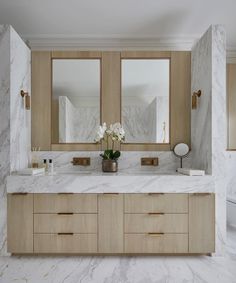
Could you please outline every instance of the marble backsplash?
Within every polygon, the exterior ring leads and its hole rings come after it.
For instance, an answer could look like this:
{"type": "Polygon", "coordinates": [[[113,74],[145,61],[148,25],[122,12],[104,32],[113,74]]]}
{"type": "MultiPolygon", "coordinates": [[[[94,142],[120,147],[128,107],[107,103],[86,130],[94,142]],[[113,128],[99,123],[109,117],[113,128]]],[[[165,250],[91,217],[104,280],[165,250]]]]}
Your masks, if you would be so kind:
{"type": "MultiPolygon", "coordinates": [[[[119,166],[119,170],[126,171],[149,171],[161,173],[175,172],[180,165],[180,160],[171,152],[156,152],[152,151],[144,152],[128,152],[122,151],[118,162],[119,166]],[[159,166],[141,166],[141,157],[159,157],[159,166]]],[[[54,165],[55,170],[90,170],[101,171],[101,166],[102,158],[98,155],[102,152],[94,151],[89,152],[79,151],[63,152],[51,151],[37,152],[39,162],[41,162],[45,159],[53,159],[54,165]],[[86,167],[82,166],[73,166],[71,163],[73,157],[91,157],[91,165],[86,167]]],[[[190,156],[184,159],[183,164],[185,167],[191,158],[190,156]]]]}

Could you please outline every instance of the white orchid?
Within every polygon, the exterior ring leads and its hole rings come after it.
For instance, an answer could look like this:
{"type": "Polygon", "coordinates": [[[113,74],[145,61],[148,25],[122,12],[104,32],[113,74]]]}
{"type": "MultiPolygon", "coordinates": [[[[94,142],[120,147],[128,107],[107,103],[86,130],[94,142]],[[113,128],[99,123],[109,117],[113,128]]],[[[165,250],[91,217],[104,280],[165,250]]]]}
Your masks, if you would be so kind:
{"type": "Polygon", "coordinates": [[[108,129],[106,123],[103,123],[103,125],[99,126],[95,137],[95,142],[99,143],[100,142],[103,140],[106,142],[107,146],[107,150],[105,150],[104,154],[100,155],[105,159],[116,159],[120,156],[120,152],[118,151],[113,151],[115,143],[115,141],[122,142],[124,141],[125,137],[125,132],[121,124],[119,123],[115,123],[110,125],[108,129]],[[110,143],[109,144],[109,139],[112,142],[110,143]],[[111,149],[109,149],[109,147],[111,144],[111,149]]]}
{"type": "Polygon", "coordinates": [[[95,142],[99,142],[103,139],[104,139],[105,134],[107,129],[106,123],[103,123],[103,125],[99,126],[95,137],[95,142]]]}

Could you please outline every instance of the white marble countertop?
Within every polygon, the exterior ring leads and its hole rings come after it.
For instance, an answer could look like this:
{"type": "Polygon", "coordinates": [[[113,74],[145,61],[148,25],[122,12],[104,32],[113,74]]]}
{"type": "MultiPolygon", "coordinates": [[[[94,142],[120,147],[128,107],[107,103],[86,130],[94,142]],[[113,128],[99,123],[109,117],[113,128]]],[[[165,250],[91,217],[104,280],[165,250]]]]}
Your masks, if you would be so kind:
{"type": "Polygon", "coordinates": [[[61,192],[84,193],[101,193],[108,192],[131,193],[162,192],[174,193],[177,192],[214,192],[215,188],[213,177],[208,175],[204,176],[187,176],[172,172],[174,173],[159,174],[151,172],[131,172],[127,173],[123,172],[115,173],[89,172],[81,172],[73,173],[69,172],[63,174],[28,176],[12,175],[7,178],[7,193],[25,192],[32,193],[56,193],[61,192]]]}

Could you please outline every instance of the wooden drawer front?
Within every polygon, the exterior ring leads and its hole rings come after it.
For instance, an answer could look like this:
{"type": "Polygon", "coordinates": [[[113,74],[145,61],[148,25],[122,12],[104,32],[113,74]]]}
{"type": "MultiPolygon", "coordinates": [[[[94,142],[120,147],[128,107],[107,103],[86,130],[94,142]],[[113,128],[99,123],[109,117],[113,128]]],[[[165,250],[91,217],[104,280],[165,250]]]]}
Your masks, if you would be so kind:
{"type": "Polygon", "coordinates": [[[75,214],[69,215],[63,214],[65,215],[51,214],[34,214],[34,233],[58,233],[62,232],[81,233],[97,233],[97,214],[75,214]]]}
{"type": "Polygon", "coordinates": [[[188,213],[188,194],[175,194],[170,193],[168,194],[125,194],[125,213],[146,213],[153,212],[174,213],[188,213]]]}
{"type": "Polygon", "coordinates": [[[34,213],[64,213],[68,212],[75,213],[97,213],[97,194],[34,194],[34,213]]]}
{"type": "Polygon", "coordinates": [[[97,234],[78,234],[68,235],[48,234],[34,234],[34,252],[37,253],[96,253],[97,251],[97,234]]]}
{"type": "Polygon", "coordinates": [[[188,234],[169,234],[159,235],[137,234],[125,234],[125,252],[128,253],[188,253],[188,234]]]}
{"type": "Polygon", "coordinates": [[[145,233],[152,232],[175,233],[188,233],[188,214],[165,214],[161,215],[155,214],[125,214],[125,233],[145,233]]]}

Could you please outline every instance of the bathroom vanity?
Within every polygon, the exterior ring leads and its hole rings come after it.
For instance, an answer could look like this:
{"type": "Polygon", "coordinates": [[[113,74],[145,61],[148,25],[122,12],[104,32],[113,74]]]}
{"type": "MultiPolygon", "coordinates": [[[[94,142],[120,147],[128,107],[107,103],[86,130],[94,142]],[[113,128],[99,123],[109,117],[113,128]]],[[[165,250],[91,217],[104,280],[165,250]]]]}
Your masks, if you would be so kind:
{"type": "Polygon", "coordinates": [[[165,254],[209,254],[215,252],[215,204],[214,183],[211,176],[197,177],[191,177],[175,174],[158,175],[152,174],[111,174],[95,173],[93,174],[60,174],[53,176],[12,176],[8,177],[8,251],[13,254],[165,254]]]}

